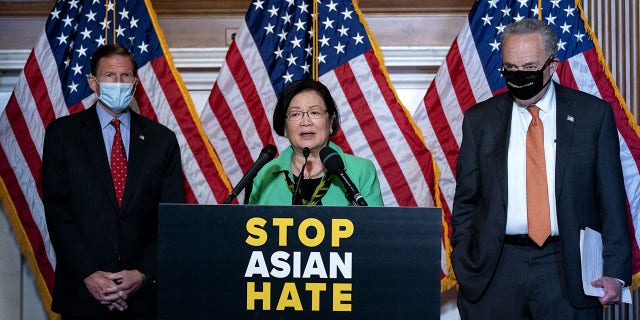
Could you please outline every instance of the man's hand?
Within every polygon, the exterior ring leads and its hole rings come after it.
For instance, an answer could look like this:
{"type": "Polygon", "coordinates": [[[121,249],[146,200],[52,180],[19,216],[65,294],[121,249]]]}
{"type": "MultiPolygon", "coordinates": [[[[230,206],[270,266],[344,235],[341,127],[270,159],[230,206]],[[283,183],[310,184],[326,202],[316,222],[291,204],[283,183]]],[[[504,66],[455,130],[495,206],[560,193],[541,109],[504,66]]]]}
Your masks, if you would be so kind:
{"type": "MultiPolygon", "coordinates": [[[[120,297],[118,294],[118,286],[112,279],[114,274],[102,271],[97,271],[84,279],[85,285],[92,296],[103,304],[106,305],[110,305],[117,301],[120,297]]],[[[127,308],[126,303],[118,303],[117,305],[119,310],[123,310],[127,308]]]]}
{"type": "Polygon", "coordinates": [[[602,305],[616,304],[621,302],[622,292],[622,284],[619,280],[612,278],[603,276],[603,277],[591,282],[592,286],[597,287],[602,287],[604,290],[604,296],[600,297],[599,300],[602,305]]]}
{"type": "Polygon", "coordinates": [[[115,310],[123,311],[128,308],[128,306],[126,302],[122,299],[117,299],[107,306],[110,311],[115,310]]]}
{"type": "Polygon", "coordinates": [[[109,274],[109,278],[112,282],[116,284],[115,290],[116,290],[117,297],[123,300],[127,300],[131,295],[142,287],[143,283],[143,278],[141,272],[137,270],[125,270],[118,272],[109,274]]]}

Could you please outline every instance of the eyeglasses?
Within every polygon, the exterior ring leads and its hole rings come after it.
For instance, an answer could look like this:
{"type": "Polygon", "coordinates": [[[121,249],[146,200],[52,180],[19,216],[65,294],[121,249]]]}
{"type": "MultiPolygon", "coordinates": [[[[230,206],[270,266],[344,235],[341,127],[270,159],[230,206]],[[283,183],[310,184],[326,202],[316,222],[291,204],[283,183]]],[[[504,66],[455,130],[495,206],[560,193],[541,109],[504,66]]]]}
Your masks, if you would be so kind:
{"type": "Polygon", "coordinates": [[[292,111],[287,113],[285,118],[289,120],[296,121],[300,120],[304,117],[305,113],[309,118],[314,119],[319,119],[323,117],[326,112],[327,114],[327,110],[315,109],[314,110],[304,111],[292,111]]]}
{"type": "Polygon", "coordinates": [[[532,72],[532,71],[536,72],[544,70],[549,64],[553,61],[554,57],[552,54],[545,62],[542,67],[538,68],[537,66],[529,65],[527,65],[523,67],[519,67],[515,65],[503,65],[501,72],[502,71],[512,72],[517,71],[523,71],[532,72]]]}

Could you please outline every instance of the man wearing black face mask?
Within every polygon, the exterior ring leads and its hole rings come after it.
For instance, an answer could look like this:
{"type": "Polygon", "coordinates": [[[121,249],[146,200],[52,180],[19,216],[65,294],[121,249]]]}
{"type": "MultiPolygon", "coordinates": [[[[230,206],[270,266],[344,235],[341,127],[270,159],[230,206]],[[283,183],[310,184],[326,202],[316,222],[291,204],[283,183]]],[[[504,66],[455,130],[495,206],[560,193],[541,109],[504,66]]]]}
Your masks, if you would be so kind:
{"type": "Polygon", "coordinates": [[[532,19],[525,19],[507,26],[501,36],[504,77],[509,91],[478,104],[466,112],[462,127],[463,137],[456,169],[457,184],[452,217],[452,264],[460,286],[458,308],[463,319],[601,319],[602,305],[620,303],[621,287],[631,283],[631,259],[626,210],[626,200],[619,155],[618,136],[610,105],[590,95],[558,85],[551,80],[559,62],[556,58],[557,40],[555,32],[544,22],[532,19]],[[603,241],[604,276],[591,284],[604,289],[604,296],[599,298],[585,295],[582,288],[579,241],[581,229],[586,227],[601,232],[603,241]]]}

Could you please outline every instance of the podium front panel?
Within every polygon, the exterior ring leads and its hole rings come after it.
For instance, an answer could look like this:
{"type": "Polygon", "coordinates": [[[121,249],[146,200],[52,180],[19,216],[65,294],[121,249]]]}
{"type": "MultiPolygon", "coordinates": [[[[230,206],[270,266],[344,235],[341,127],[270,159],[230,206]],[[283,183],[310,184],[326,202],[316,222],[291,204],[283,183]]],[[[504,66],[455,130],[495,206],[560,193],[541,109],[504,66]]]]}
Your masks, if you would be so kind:
{"type": "Polygon", "coordinates": [[[161,204],[159,212],[158,291],[158,319],[438,319],[440,304],[440,258],[441,210],[434,208],[285,206],[197,205],[177,205],[161,204]]]}

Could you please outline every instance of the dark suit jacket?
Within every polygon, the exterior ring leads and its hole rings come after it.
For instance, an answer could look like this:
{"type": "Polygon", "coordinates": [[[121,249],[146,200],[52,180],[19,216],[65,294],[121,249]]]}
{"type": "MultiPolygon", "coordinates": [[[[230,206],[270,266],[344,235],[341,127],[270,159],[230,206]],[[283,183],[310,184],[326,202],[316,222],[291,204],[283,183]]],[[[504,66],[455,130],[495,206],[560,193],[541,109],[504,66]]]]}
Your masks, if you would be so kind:
{"type": "MultiPolygon", "coordinates": [[[[554,84],[556,89],[557,125],[556,164],[555,172],[556,178],[555,191],[560,242],[564,261],[564,283],[559,284],[567,293],[571,303],[577,307],[599,306],[598,299],[584,295],[581,283],[581,269],[579,251],[579,230],[588,227],[603,233],[604,275],[622,280],[629,285],[631,281],[631,259],[626,210],[626,199],[619,154],[619,141],[611,107],[605,102],[590,95],[554,84]]],[[[490,281],[502,249],[506,226],[507,190],[507,158],[513,101],[508,94],[504,93],[479,104],[465,112],[462,128],[463,138],[457,164],[457,184],[451,223],[453,229],[452,240],[453,247],[452,263],[462,293],[468,300],[475,301],[479,299],[490,281]]]]}
{"type": "MultiPolygon", "coordinates": [[[[165,127],[132,112],[127,179],[121,209],[117,204],[107,156],[95,105],[84,111],[58,119],[49,125],[46,131],[44,144],[42,172],[43,199],[48,229],[56,254],[56,269],[52,308],[56,312],[78,315],[94,315],[105,307],[90,295],[82,280],[96,271],[116,272],[128,269],[138,269],[155,276],[157,249],[157,216],[158,204],[162,202],[183,202],[183,183],[179,147],[174,133],[165,127]]],[[[152,285],[139,290],[128,301],[129,307],[144,315],[155,316],[156,287],[152,285]]]]}

